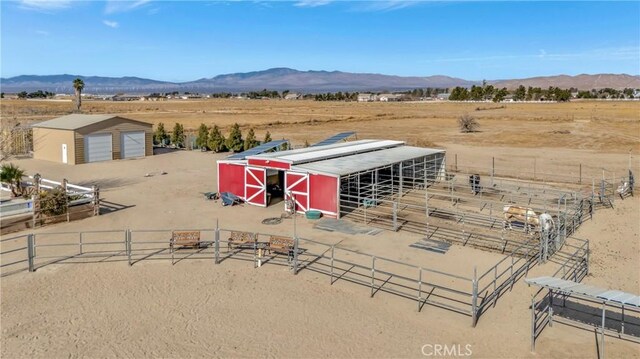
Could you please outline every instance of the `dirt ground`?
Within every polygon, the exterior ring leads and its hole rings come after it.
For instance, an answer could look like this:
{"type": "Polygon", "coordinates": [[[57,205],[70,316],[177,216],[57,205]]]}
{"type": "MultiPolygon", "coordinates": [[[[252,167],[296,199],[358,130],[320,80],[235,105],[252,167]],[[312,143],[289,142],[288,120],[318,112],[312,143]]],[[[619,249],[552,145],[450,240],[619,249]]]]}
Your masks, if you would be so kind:
{"type": "MultiPolygon", "coordinates": [[[[45,265],[34,273],[23,272],[1,278],[1,357],[8,357],[301,357],[424,357],[423,347],[428,354],[434,344],[459,346],[464,352],[468,343],[473,358],[545,357],[597,357],[595,333],[558,324],[546,329],[537,341],[536,353],[530,353],[530,301],[533,290],[521,281],[481,317],[477,327],[472,329],[470,318],[428,305],[418,314],[415,302],[384,293],[369,298],[369,288],[341,281],[331,285],[327,276],[304,270],[294,278],[287,268],[268,264],[255,270],[251,262],[227,261],[215,266],[210,258],[176,263],[164,261],[142,261],[129,268],[125,262],[45,265]]],[[[31,174],[38,172],[44,177],[84,185],[99,184],[104,199],[115,211],[97,217],[41,228],[38,233],[109,229],[192,228],[213,228],[217,218],[222,226],[289,235],[293,232],[292,219],[271,227],[260,223],[262,219],[281,215],[282,202],[265,209],[246,205],[228,208],[204,199],[202,193],[216,190],[215,160],[225,156],[208,153],[177,151],[142,159],[71,166],[30,159],[13,161],[31,174]]],[[[616,202],[615,209],[602,209],[578,230],[577,237],[591,239],[591,273],[583,282],[640,294],[640,201],[636,197],[616,202]]],[[[470,276],[475,265],[480,273],[503,256],[455,245],[445,256],[407,247],[421,237],[388,231],[375,236],[330,233],[313,229],[312,222],[299,217],[298,234],[325,243],[337,243],[353,249],[427,267],[470,276]]],[[[567,157],[586,163],[606,162],[610,166],[627,167],[628,155],[568,149],[543,152],[539,160],[567,157]]],[[[640,357],[640,345],[607,336],[606,355],[613,358],[640,357]]],[[[487,160],[494,148],[457,145],[451,148],[472,163],[487,160]]],[[[552,264],[534,268],[530,276],[552,274],[556,267],[552,264]]],[[[510,148],[516,158],[529,156],[527,149],[510,148]]]]}

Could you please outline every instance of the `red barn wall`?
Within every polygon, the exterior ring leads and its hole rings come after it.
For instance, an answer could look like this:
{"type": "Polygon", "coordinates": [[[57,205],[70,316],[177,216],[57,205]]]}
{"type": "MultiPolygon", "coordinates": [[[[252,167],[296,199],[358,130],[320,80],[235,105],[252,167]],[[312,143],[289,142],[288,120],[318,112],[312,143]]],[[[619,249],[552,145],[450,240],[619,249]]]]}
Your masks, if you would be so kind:
{"type": "Polygon", "coordinates": [[[218,163],[218,192],[229,192],[234,194],[244,199],[245,183],[245,164],[218,163]]]}
{"type": "Polygon", "coordinates": [[[338,207],[338,178],[319,174],[309,174],[309,209],[322,211],[325,216],[333,217],[337,217],[338,207]]]}

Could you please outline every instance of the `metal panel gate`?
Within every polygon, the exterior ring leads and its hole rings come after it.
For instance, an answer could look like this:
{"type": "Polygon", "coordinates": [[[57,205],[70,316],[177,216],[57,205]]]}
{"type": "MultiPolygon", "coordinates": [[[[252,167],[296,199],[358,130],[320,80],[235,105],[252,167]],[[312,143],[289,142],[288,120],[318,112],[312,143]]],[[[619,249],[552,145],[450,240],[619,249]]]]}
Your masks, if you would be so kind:
{"type": "Polygon", "coordinates": [[[246,166],[245,169],[245,202],[254,205],[265,207],[267,206],[266,179],[266,169],[246,166]]]}

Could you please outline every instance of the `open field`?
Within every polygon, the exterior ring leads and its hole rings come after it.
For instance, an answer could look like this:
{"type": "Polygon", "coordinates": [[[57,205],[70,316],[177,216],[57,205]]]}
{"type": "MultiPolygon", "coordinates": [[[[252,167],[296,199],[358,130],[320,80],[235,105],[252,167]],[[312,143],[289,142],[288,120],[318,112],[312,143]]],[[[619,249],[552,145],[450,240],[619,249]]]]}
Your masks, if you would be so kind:
{"type": "MultiPolygon", "coordinates": [[[[361,138],[384,138],[404,140],[412,143],[445,147],[454,144],[485,146],[581,149],[615,153],[640,153],[640,101],[608,101],[576,101],[568,103],[466,103],[432,102],[362,103],[268,100],[216,100],[195,101],[122,102],[100,101],[83,101],[84,113],[112,113],[156,124],[162,121],[170,129],[174,122],[184,123],[186,129],[195,129],[201,122],[210,125],[216,124],[226,130],[236,121],[246,129],[253,126],[259,138],[268,129],[274,138],[287,138],[298,144],[320,140],[337,131],[356,130],[361,138]],[[460,134],[457,128],[457,118],[465,113],[476,117],[481,126],[479,133],[460,134]]],[[[70,113],[74,104],[68,101],[37,101],[3,100],[0,105],[3,123],[19,122],[26,125],[35,120],[43,120],[70,113]]]]}
{"type": "MultiPolygon", "coordinates": [[[[23,272],[1,278],[1,357],[102,357],[109,356],[212,357],[424,357],[420,350],[424,344],[471,345],[473,357],[596,357],[598,345],[595,333],[555,324],[538,337],[535,354],[530,352],[530,300],[535,290],[520,281],[471,327],[469,318],[427,304],[419,314],[413,301],[383,293],[369,299],[369,288],[342,281],[329,285],[328,277],[304,269],[294,278],[285,267],[267,264],[254,270],[251,262],[227,261],[215,266],[210,259],[194,259],[172,264],[166,261],[142,261],[129,268],[125,261],[110,263],[58,263],[45,266],[33,273],[23,272]]],[[[214,100],[135,103],[83,102],[86,113],[114,113],[149,122],[181,122],[191,129],[203,122],[228,128],[233,122],[255,128],[259,137],[268,129],[275,138],[287,137],[297,144],[319,140],[342,130],[356,130],[359,138],[392,138],[425,146],[434,145],[446,148],[449,165],[455,153],[460,167],[490,168],[494,156],[497,169],[507,171],[538,171],[538,176],[566,174],[576,175],[582,163],[585,190],[605,167],[607,175],[619,178],[628,169],[631,149],[631,167],[640,174],[640,102],[575,102],[564,104],[354,103],[214,100]],[[457,131],[456,118],[466,112],[478,117],[482,132],[462,135],[457,131]]],[[[292,219],[271,227],[260,223],[263,218],[279,216],[283,208],[281,202],[266,209],[246,205],[227,208],[203,198],[202,192],[216,191],[216,161],[226,155],[186,151],[171,151],[150,158],[70,166],[31,159],[13,160],[30,174],[86,185],[99,184],[103,199],[117,210],[80,221],[39,228],[37,233],[116,229],[214,228],[217,218],[224,227],[291,235],[293,231],[292,219]]],[[[601,209],[578,229],[577,237],[590,239],[591,270],[583,282],[640,294],[640,201],[638,196],[615,202],[615,209],[601,209]]],[[[339,234],[313,229],[313,222],[298,217],[298,234],[307,238],[442,271],[471,276],[475,265],[480,273],[504,257],[500,254],[455,245],[444,255],[408,247],[422,236],[403,232],[384,232],[376,236],[339,234]]],[[[2,123],[16,121],[23,123],[69,113],[71,102],[1,101],[2,123]]],[[[606,357],[617,358],[640,357],[639,344],[607,337],[606,357]]],[[[551,263],[534,267],[529,276],[550,275],[558,268],[551,263]]]]}

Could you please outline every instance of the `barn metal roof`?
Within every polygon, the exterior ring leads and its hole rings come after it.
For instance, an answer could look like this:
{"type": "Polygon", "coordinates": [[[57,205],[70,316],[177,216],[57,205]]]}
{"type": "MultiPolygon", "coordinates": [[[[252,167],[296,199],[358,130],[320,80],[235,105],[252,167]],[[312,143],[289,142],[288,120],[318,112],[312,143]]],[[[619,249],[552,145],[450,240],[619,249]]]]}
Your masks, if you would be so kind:
{"type": "Polygon", "coordinates": [[[350,156],[360,153],[369,152],[396,147],[401,146],[405,143],[401,141],[385,140],[359,140],[359,141],[321,146],[311,147],[300,149],[270,153],[253,156],[248,156],[249,159],[269,159],[294,164],[299,164],[341,157],[350,156]]]}
{"type": "Polygon", "coordinates": [[[361,153],[342,158],[336,158],[292,166],[292,170],[298,170],[311,173],[315,172],[332,175],[338,175],[340,176],[386,166],[400,162],[413,159],[438,153],[444,153],[444,150],[406,146],[400,146],[391,148],[378,150],[373,152],[361,153]]]}
{"type": "Polygon", "coordinates": [[[585,296],[592,299],[640,307],[640,296],[633,294],[616,290],[605,289],[590,285],[582,284],[577,282],[565,280],[559,278],[547,276],[541,276],[543,277],[530,278],[526,278],[525,282],[545,288],[563,292],[570,295],[575,294],[585,296]]]}
{"type": "MultiPolygon", "coordinates": [[[[74,130],[98,123],[120,116],[110,114],[98,115],[76,114],[71,114],[45,121],[32,125],[32,127],[68,130],[74,130]]],[[[151,124],[135,120],[127,119],[126,120],[132,121],[151,126],[151,124]]]]}

